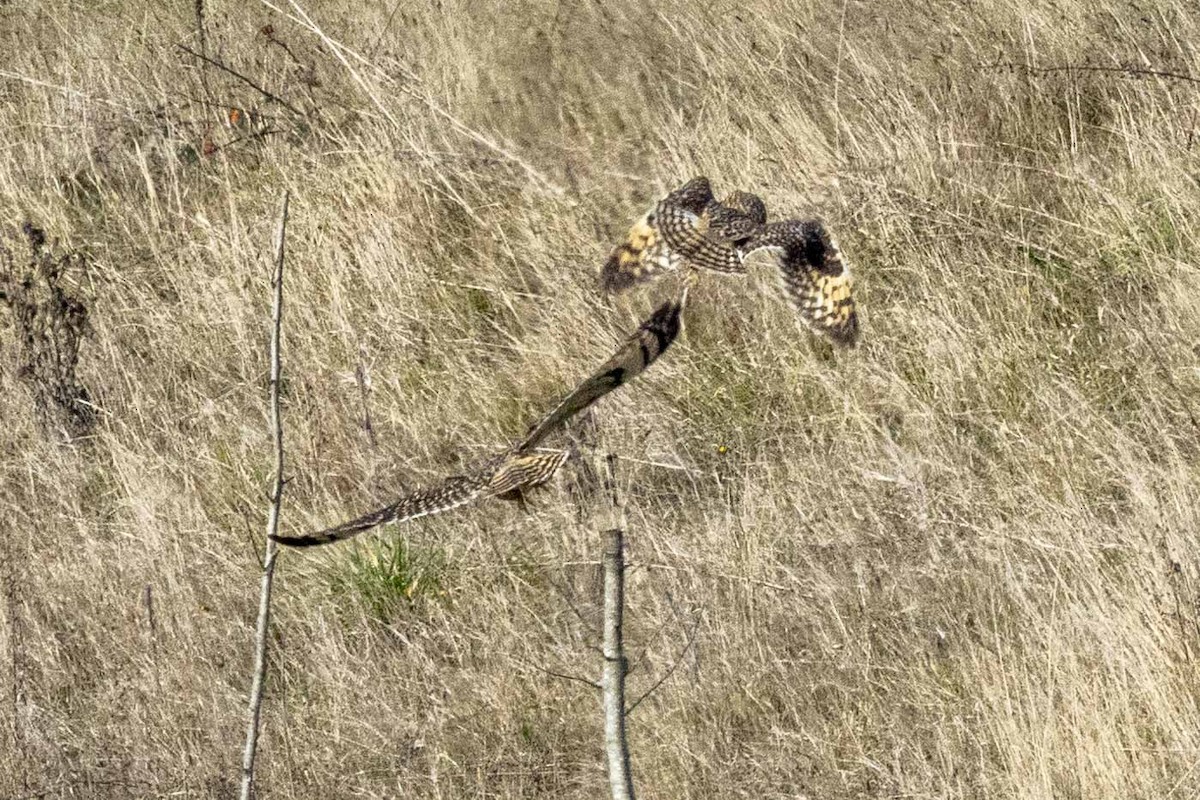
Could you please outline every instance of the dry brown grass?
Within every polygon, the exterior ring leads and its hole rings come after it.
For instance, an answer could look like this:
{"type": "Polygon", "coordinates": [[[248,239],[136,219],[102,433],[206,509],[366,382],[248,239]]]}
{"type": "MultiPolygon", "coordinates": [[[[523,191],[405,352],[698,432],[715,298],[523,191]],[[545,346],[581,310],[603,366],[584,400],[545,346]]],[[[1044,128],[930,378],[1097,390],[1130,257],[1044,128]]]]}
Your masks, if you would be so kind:
{"type": "MultiPolygon", "coordinates": [[[[41,437],[28,388],[17,378],[17,332],[0,313],[0,511],[5,594],[0,794],[78,797],[231,796],[238,772],[270,454],[266,409],[270,233],[280,188],[292,190],[284,348],[288,529],[328,525],[507,441],[603,358],[653,302],[653,291],[619,302],[598,295],[595,275],[609,247],[655,194],[692,173],[763,194],[774,214],[821,213],[860,275],[864,346],[834,355],[801,332],[762,268],[746,284],[707,282],[695,293],[680,343],[642,379],[596,408],[596,446],[623,454],[632,548],[627,631],[634,698],[670,666],[698,614],[695,650],[630,720],[634,773],[644,797],[1185,798],[1200,796],[1200,560],[1196,557],[1200,310],[1200,85],[1180,78],[1046,67],[1123,65],[1200,76],[1200,18],[1191,2],[1014,2],[464,3],[367,7],[332,0],[304,7],[324,31],[362,61],[265,6],[208,2],[207,51],[294,106],[289,112],[225,72],[207,74],[218,104],[253,111],[248,127],[225,128],[223,108],[206,108],[197,63],[174,45],[197,46],[190,3],[0,3],[0,224],[30,219],[90,261],[86,286],[93,336],[82,346],[78,376],[100,410],[91,446],[64,446],[41,437]],[[376,447],[362,428],[358,366],[369,366],[376,447]]],[[[283,559],[258,784],[268,797],[600,797],[605,785],[598,697],[539,668],[596,676],[596,538],[560,488],[541,495],[532,514],[493,506],[414,523],[362,542],[283,559]]]]}

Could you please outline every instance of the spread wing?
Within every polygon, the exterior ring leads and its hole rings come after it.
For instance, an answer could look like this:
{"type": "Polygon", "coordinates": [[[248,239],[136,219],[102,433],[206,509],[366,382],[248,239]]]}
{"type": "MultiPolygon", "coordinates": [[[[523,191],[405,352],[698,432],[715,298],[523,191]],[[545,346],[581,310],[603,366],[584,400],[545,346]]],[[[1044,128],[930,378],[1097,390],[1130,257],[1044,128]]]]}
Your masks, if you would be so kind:
{"type": "Polygon", "coordinates": [[[277,543],[294,547],[306,547],[330,543],[346,539],[382,524],[400,522],[443,512],[473,501],[481,497],[487,488],[491,475],[486,471],[468,475],[452,476],[433,486],[415,491],[386,506],[339,525],[311,534],[296,536],[271,536],[277,543]]]}
{"type": "Polygon", "coordinates": [[[761,249],[770,252],[777,260],[785,294],[799,312],[801,318],[809,328],[842,346],[853,346],[858,339],[859,327],[850,271],[833,239],[820,220],[788,220],[765,225],[744,247],[745,257],[761,249]]]}
{"type": "Polygon", "coordinates": [[[601,270],[601,287],[608,292],[619,292],[656,277],[664,271],[676,270],[686,261],[700,267],[725,272],[740,272],[742,257],[738,250],[718,235],[710,235],[711,211],[721,207],[713,198],[709,181],[701,176],[691,180],[662,199],[649,211],[635,222],[623,242],[615,248],[601,270]]]}
{"type": "Polygon", "coordinates": [[[669,301],[658,308],[600,369],[584,381],[537,424],[520,444],[490,459],[469,474],[450,477],[433,486],[415,491],[386,506],[339,525],[314,533],[296,536],[278,535],[271,537],[281,544],[296,547],[308,547],[344,540],[382,524],[401,522],[447,511],[471,502],[491,497],[511,497],[547,482],[570,456],[569,451],[530,452],[542,440],[572,416],[638,375],[669,347],[679,333],[680,301],[669,301]]]}
{"type": "Polygon", "coordinates": [[[517,451],[526,451],[534,447],[564,422],[589,406],[600,398],[636,377],[660,356],[676,338],[680,329],[681,301],[671,300],[658,307],[623,344],[619,350],[594,373],[581,383],[549,413],[532,427],[526,437],[517,447],[517,451]]]}
{"type": "Polygon", "coordinates": [[[315,533],[298,536],[274,536],[275,542],[294,547],[306,547],[331,543],[349,538],[379,525],[402,522],[447,511],[469,503],[490,497],[509,497],[547,482],[570,456],[569,450],[531,453],[504,453],[489,460],[469,475],[452,476],[433,486],[415,491],[386,506],[339,525],[315,533]]]}

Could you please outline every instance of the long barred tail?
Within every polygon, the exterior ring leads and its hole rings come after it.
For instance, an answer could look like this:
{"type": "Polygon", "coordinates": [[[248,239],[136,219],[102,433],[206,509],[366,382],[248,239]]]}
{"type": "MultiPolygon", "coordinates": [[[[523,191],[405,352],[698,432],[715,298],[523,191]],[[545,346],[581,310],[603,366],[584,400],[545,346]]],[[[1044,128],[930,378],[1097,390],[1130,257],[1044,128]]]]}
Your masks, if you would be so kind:
{"type": "Polygon", "coordinates": [[[446,511],[470,502],[478,497],[486,487],[488,476],[473,475],[469,476],[453,476],[434,486],[418,490],[401,498],[392,504],[336,526],[315,533],[298,536],[271,536],[277,543],[293,547],[308,547],[330,543],[346,539],[382,524],[400,522],[446,511]]]}
{"type": "Polygon", "coordinates": [[[658,307],[653,313],[607,362],[580,384],[550,412],[532,427],[524,439],[514,449],[519,452],[525,452],[535,447],[561,424],[605,395],[631,380],[643,371],[667,349],[679,334],[682,300],[671,300],[658,307]]]}

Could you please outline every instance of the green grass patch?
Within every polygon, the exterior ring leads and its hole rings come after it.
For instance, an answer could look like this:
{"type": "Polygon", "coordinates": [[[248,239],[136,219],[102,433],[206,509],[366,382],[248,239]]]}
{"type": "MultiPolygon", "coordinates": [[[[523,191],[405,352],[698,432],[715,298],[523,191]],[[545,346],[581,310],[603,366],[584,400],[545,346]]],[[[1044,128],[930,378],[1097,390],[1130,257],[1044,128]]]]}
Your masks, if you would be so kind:
{"type": "Polygon", "coordinates": [[[400,538],[364,540],[350,551],[348,558],[337,563],[328,577],[331,592],[340,599],[349,599],[361,605],[369,616],[382,622],[387,622],[413,611],[428,602],[439,602],[446,598],[450,566],[444,551],[438,547],[415,548],[400,538]]]}

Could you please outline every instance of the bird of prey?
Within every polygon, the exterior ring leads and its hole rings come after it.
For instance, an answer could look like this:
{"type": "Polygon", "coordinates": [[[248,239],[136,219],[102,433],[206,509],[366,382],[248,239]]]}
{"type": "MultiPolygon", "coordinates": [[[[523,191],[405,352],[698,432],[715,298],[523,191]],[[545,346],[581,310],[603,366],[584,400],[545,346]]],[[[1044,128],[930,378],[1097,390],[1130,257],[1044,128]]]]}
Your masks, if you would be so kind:
{"type": "Polygon", "coordinates": [[[662,199],[632,226],[625,240],[615,249],[601,269],[601,287],[614,294],[670,271],[687,267],[689,283],[700,268],[727,274],[744,274],[746,258],[762,250],[775,257],[785,295],[810,329],[843,347],[855,344],[859,331],[851,274],[833,238],[820,220],[787,220],[768,224],[765,203],[756,195],[738,190],[717,202],[706,177],[694,178],[662,199]]]}
{"type": "Polygon", "coordinates": [[[406,495],[386,506],[339,525],[314,533],[299,536],[279,535],[271,537],[278,543],[295,547],[314,546],[343,540],[381,524],[399,522],[439,513],[476,501],[492,497],[521,500],[524,492],[547,482],[571,455],[567,450],[536,450],[540,443],[570,418],[641,373],[669,347],[679,333],[681,302],[673,299],[658,307],[623,344],[619,350],[595,372],[582,382],[553,409],[533,426],[519,443],[486,460],[464,474],[450,477],[437,484],[406,495]]]}
{"type": "Polygon", "coordinates": [[[601,284],[606,291],[619,292],[656,277],[663,271],[675,271],[685,264],[725,273],[743,272],[742,255],[736,247],[766,221],[765,207],[759,198],[739,191],[729,198],[734,204],[728,205],[715,201],[708,178],[701,176],[689,181],[666,196],[634,223],[625,240],[614,250],[602,269],[601,284]]]}

